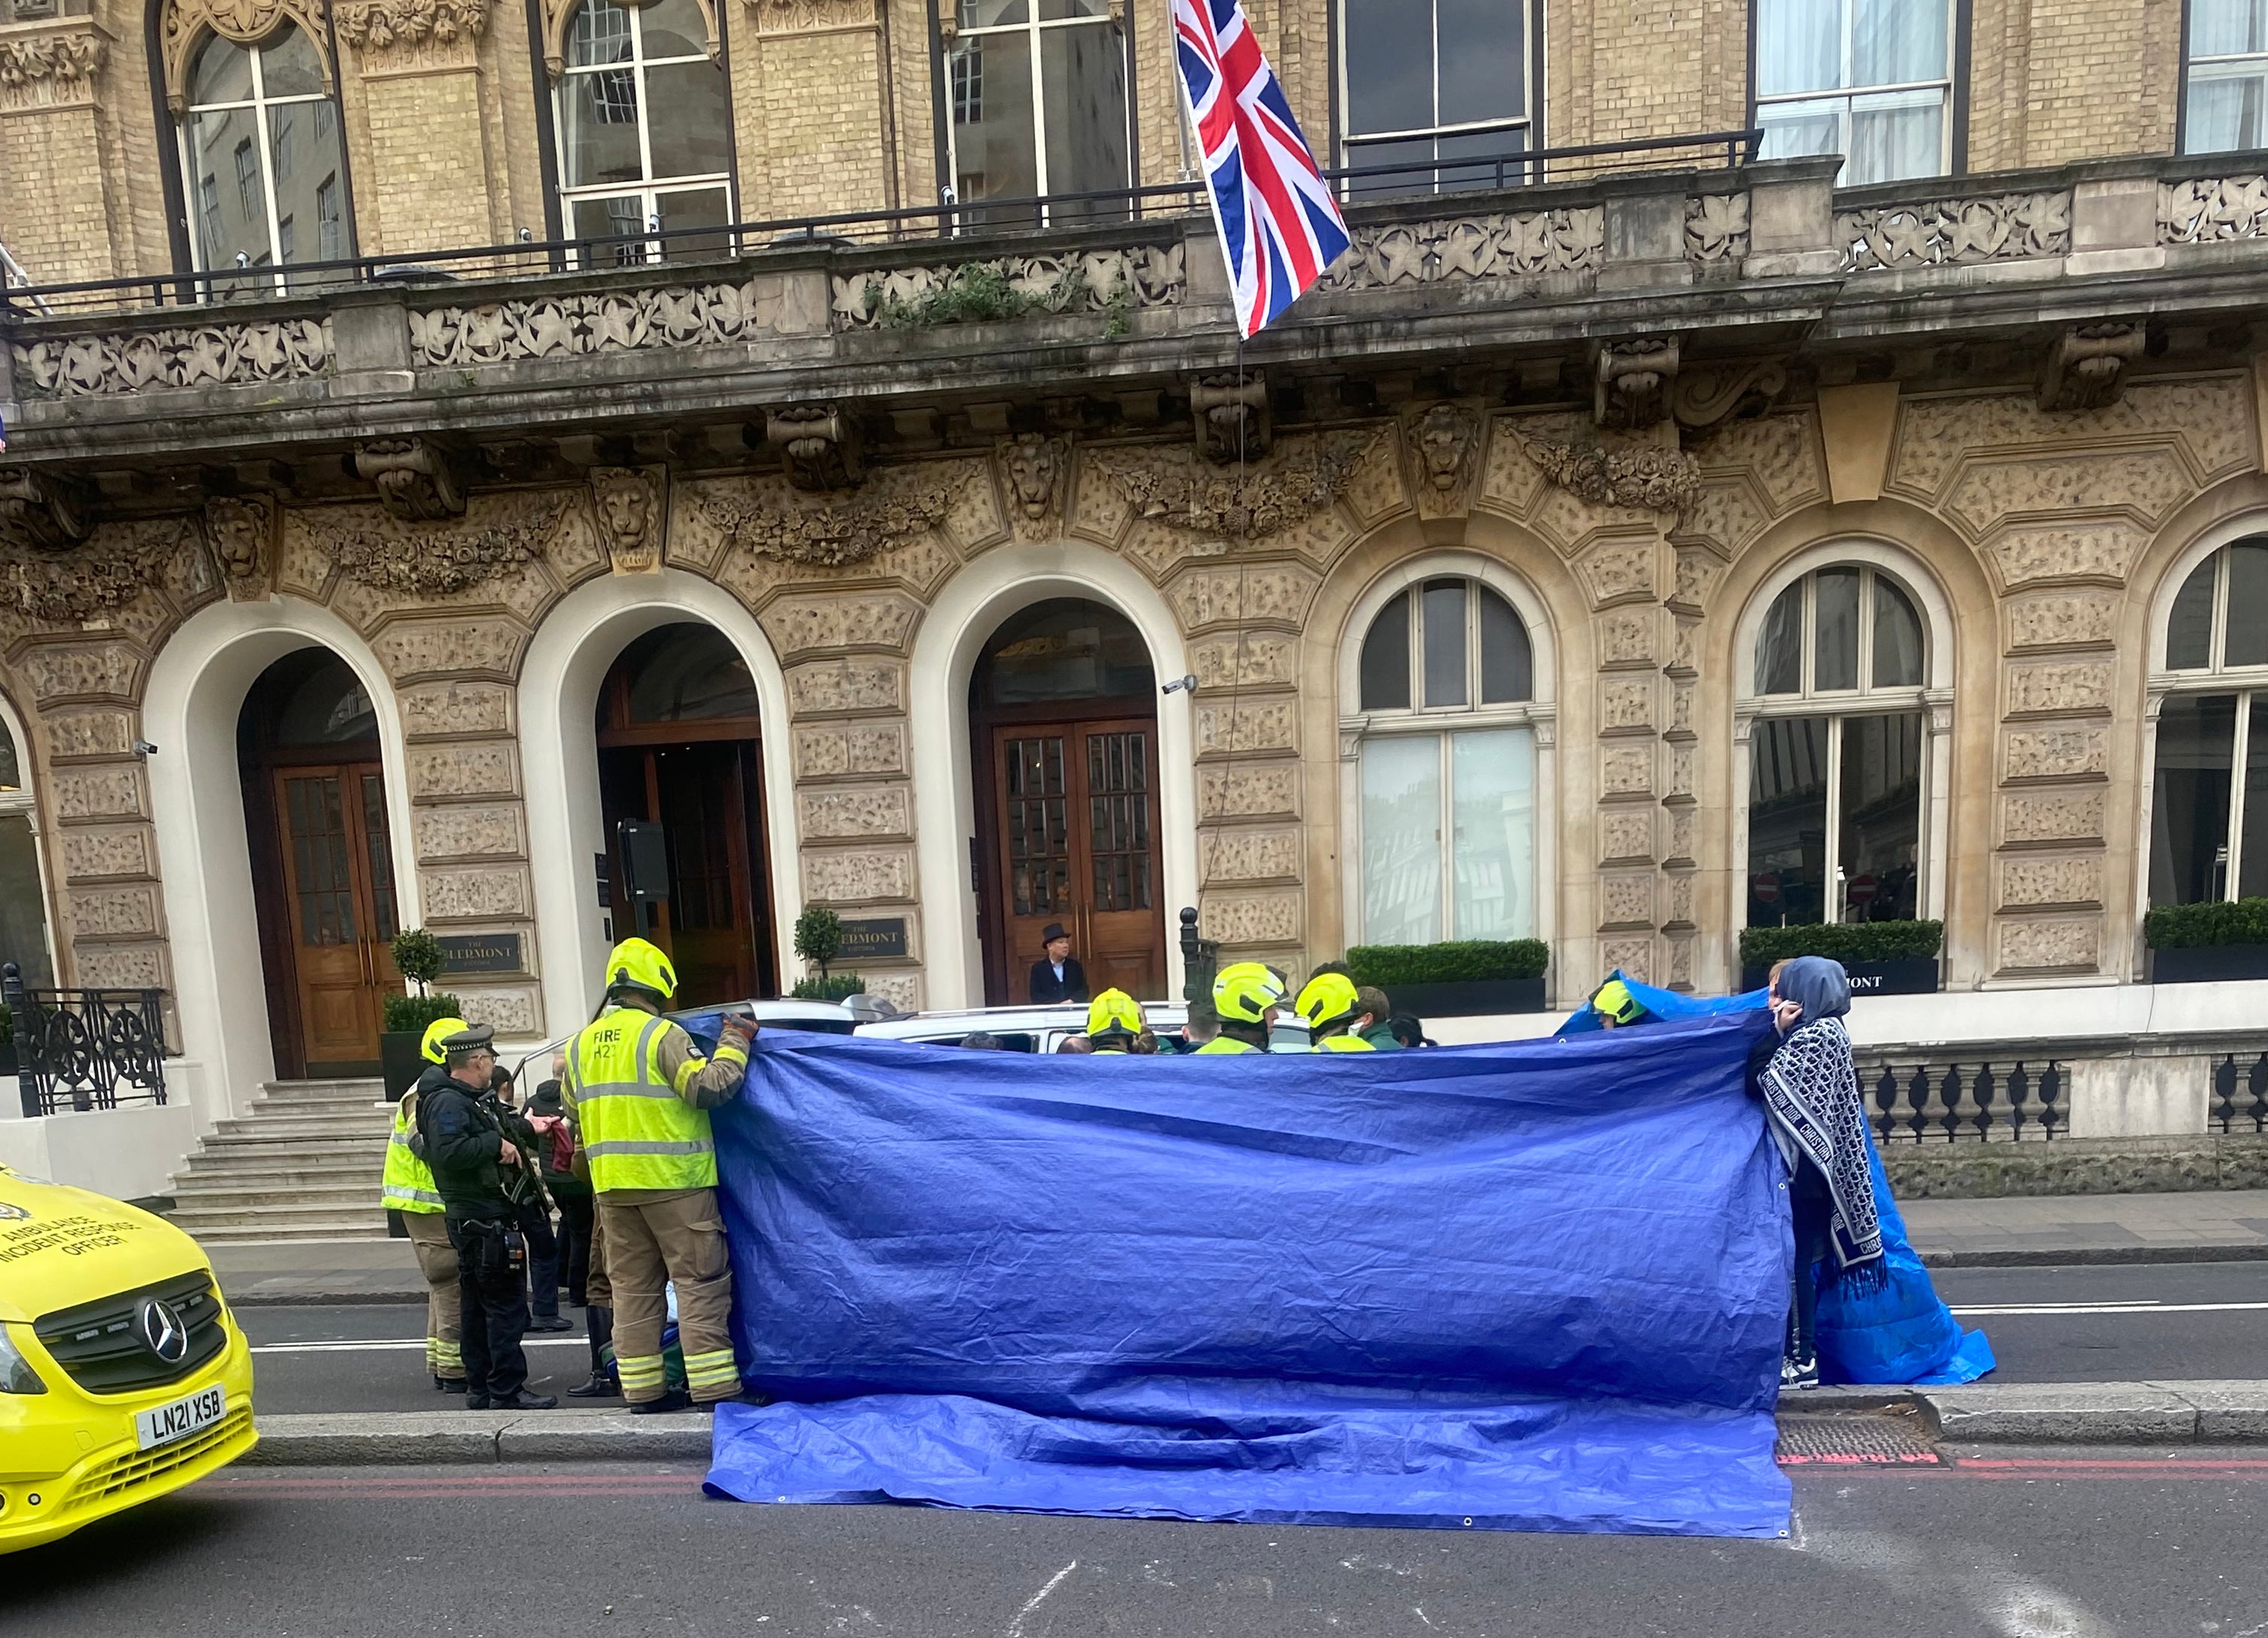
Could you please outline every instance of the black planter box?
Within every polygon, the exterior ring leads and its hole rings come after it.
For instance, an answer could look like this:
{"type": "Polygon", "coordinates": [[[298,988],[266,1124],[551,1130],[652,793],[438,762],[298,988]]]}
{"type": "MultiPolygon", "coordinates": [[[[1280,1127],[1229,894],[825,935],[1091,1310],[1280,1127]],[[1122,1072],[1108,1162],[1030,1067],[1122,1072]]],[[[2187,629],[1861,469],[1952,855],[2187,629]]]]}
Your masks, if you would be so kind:
{"type": "Polygon", "coordinates": [[[2152,950],[2150,956],[2150,976],[2153,983],[2188,983],[2268,978],[2268,944],[2230,944],[2152,950]]]}
{"type": "Polygon", "coordinates": [[[1545,980],[1540,977],[1533,978],[1391,985],[1384,986],[1396,1013],[1406,1013],[1422,1019],[1539,1012],[1545,1009],[1545,980]]]}
{"type": "Polygon", "coordinates": [[[380,1035],[380,1068],[387,1100],[398,1103],[428,1066],[421,1054],[422,1033],[387,1032],[380,1035]]]}
{"type": "MultiPolygon", "coordinates": [[[[1845,963],[1854,999],[1874,995],[1934,993],[1940,988],[1940,963],[1937,957],[1915,957],[1845,963]]],[[[1744,991],[1765,988],[1769,978],[1770,966],[1745,966],[1742,970],[1742,986],[1744,991]]]]}

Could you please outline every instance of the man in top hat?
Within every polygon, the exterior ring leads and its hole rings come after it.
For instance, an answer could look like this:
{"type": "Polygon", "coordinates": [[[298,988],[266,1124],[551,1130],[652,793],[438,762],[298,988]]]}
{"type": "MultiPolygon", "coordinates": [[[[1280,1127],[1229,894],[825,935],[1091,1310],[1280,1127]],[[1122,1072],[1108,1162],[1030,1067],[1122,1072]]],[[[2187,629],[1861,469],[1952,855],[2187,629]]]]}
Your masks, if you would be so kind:
{"type": "Polygon", "coordinates": [[[1051,922],[1043,929],[1044,956],[1032,966],[1030,978],[1030,998],[1033,1004],[1086,1003],[1091,1000],[1087,980],[1079,962],[1071,956],[1071,939],[1062,924],[1051,922]]]}

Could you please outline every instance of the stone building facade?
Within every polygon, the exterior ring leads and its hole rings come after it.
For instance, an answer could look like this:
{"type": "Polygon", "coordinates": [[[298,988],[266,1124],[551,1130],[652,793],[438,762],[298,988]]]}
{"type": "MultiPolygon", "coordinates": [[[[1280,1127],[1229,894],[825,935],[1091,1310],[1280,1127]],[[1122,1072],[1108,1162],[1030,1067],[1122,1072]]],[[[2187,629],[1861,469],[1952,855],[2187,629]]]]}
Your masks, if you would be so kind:
{"type": "MultiPolygon", "coordinates": [[[[99,291],[11,292],[0,382],[10,444],[0,477],[0,717],[18,749],[62,982],[160,988],[207,1118],[291,1066],[276,1012],[275,903],[308,886],[263,876],[247,705],[278,662],[320,649],[367,701],[367,808],[334,829],[393,896],[394,919],[506,951],[452,980],[473,1015],[532,1044],[587,1015],[600,956],[626,911],[611,869],[606,705],[622,656],[657,631],[703,628],[745,681],[758,970],[792,977],[789,927],[807,904],[895,930],[861,971],[902,1007],[1002,1000],[1003,754],[971,712],[1007,623],[1051,599],[1098,607],[1138,637],[1153,697],[1130,718],[1145,739],[1159,988],[1176,983],[1171,914],[1188,904],[1225,948],[1300,970],[1395,929],[1543,937],[1563,1003],[1615,967],[1683,989],[1733,984],[1738,930],[1770,913],[1941,919],[1945,992],[1929,1005],[1976,1033],[2082,1032],[2109,989],[2147,981],[2141,915],[2160,896],[2233,896],[2242,879],[2244,744],[2203,699],[2250,716],[2250,539],[2268,535],[2268,373],[2256,341],[2268,240],[2268,158],[2173,152],[2185,118],[2178,5],[1976,4],[1946,92],[1966,172],[1838,188],[1834,158],[1724,164],[1699,145],[1612,174],[1360,200],[1354,250],[1282,325],[1239,347],[1211,221],[1184,196],[1110,219],[876,221],[597,268],[541,248],[409,276],[213,288],[157,188],[201,42],[314,38],[351,188],[352,250],[394,259],[556,235],[562,218],[547,66],[578,50],[571,7],[458,0],[174,0],[0,26],[0,239],[41,284],[135,279],[99,291]],[[1813,792],[1838,841],[1772,860],[1780,779],[1813,792]],[[2158,722],[2170,700],[2186,736],[2161,766],[2158,722]],[[1484,848],[1452,787],[1494,806],[1484,848]],[[2132,89],[2100,118],[2102,59],[2132,89]],[[1382,882],[1417,867],[1432,909],[1382,882]]],[[[969,91],[948,41],[998,8],[836,0],[721,0],[699,13],[730,89],[733,211],[742,221],[928,206],[969,91]]],[[[1545,4],[1529,135],[1559,145],[1673,137],[1750,122],[1740,7],[1673,6],[1665,16],[1545,4]]],[[[1336,50],[1346,12],[1305,2],[1249,8],[1309,127],[1361,157],[1336,50]]],[[[1181,174],[1162,14],[1094,8],[1127,54],[1130,179],[1181,174]]],[[[2238,1026],[2243,991],[2181,998],[2192,1028],[2238,1026]]]]}

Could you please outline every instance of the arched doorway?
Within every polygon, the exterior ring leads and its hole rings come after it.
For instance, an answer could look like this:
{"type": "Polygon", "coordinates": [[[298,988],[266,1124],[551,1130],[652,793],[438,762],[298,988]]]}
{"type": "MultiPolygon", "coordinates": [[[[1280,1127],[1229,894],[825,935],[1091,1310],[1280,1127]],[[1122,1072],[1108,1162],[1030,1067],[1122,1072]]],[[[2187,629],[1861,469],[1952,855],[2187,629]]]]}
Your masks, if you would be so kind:
{"type": "Polygon", "coordinates": [[[970,682],[971,751],[977,803],[976,857],[986,999],[995,1005],[1026,1002],[1029,969],[1042,956],[1044,928],[1058,922],[1070,933],[1094,992],[1118,986],[1144,1000],[1162,997],[1166,986],[1165,929],[1160,860],[1156,688],[1150,651],[1132,623],[1111,607],[1083,598],[1055,598],[1028,606],[1000,624],[978,658],[970,682]]]}
{"type": "Polygon", "coordinates": [[[270,1025],[278,1075],[285,1079],[375,1075],[384,997],[402,986],[389,948],[400,925],[378,721],[370,697],[348,665],[328,649],[309,646],[273,662],[254,682],[239,713],[237,742],[270,1025]]]}
{"type": "Polygon", "coordinates": [[[768,855],[762,830],[763,791],[758,690],[747,662],[723,632],[699,623],[674,623],[655,628],[630,643],[615,660],[600,687],[596,714],[600,787],[607,845],[612,938],[643,933],[668,951],[680,979],[679,1004],[688,1007],[777,994],[768,855]],[[668,874],[664,895],[643,905],[632,903],[621,827],[625,820],[659,826],[668,874]]]}

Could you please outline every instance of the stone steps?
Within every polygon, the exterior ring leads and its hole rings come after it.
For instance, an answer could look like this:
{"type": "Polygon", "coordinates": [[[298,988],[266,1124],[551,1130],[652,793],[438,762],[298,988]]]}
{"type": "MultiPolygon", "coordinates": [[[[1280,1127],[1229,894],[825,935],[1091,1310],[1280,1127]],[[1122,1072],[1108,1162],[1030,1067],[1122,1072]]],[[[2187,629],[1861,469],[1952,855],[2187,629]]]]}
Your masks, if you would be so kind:
{"type": "Polygon", "coordinates": [[[202,1240],[214,1243],[248,1243],[269,1240],[383,1238],[387,1226],[379,1201],[385,1156],[394,1113],[379,1080],[275,1081],[265,1086],[243,1116],[223,1120],[173,1175],[172,1221],[202,1240]]]}

